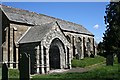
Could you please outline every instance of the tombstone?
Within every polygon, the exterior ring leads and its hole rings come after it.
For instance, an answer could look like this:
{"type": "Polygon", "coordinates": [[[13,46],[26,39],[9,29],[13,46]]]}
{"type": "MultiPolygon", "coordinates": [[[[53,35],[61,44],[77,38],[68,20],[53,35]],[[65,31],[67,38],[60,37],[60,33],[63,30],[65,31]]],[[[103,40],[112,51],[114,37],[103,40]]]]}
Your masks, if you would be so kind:
{"type": "Polygon", "coordinates": [[[80,59],[80,54],[76,54],[76,59],[80,60],[78,59],[80,59]]]}
{"type": "Polygon", "coordinates": [[[8,80],[8,68],[5,62],[4,64],[3,62],[2,67],[2,80],[8,80]]]}
{"type": "Polygon", "coordinates": [[[107,56],[106,61],[106,65],[113,65],[113,60],[114,62],[113,58],[114,60],[113,55],[114,54],[110,54],[108,55],[107,56]]]}
{"type": "Polygon", "coordinates": [[[2,66],[0,62],[0,80],[2,79],[2,66]]]}
{"type": "Polygon", "coordinates": [[[20,56],[20,62],[19,66],[20,74],[20,80],[30,80],[30,58],[29,54],[25,53],[22,53],[20,56]]]}
{"type": "Polygon", "coordinates": [[[2,76],[2,17],[1,13],[2,15],[1,6],[0,4],[0,20],[1,18],[0,23],[0,80],[1,80],[2,76]]]}
{"type": "Polygon", "coordinates": [[[120,52],[117,53],[118,62],[120,65],[120,52]]]}
{"type": "Polygon", "coordinates": [[[93,58],[94,58],[94,54],[91,54],[90,57],[93,58]]]}

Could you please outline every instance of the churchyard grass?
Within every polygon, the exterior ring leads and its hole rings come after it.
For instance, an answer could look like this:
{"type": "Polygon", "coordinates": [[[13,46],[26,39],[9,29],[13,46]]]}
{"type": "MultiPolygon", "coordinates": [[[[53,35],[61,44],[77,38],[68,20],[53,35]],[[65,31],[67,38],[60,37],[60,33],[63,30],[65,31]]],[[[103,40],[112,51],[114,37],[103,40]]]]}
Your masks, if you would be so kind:
{"type": "Polygon", "coordinates": [[[34,77],[30,80],[37,80],[39,78],[43,80],[92,80],[90,79],[95,80],[110,80],[108,79],[112,80],[110,79],[115,80],[119,80],[120,70],[120,66],[117,62],[117,58],[114,59],[114,65],[112,66],[106,66],[105,62],[105,58],[100,56],[98,56],[94,58],[86,58],[83,60],[78,60],[74,59],[72,62],[72,66],[77,67],[84,67],[86,69],[90,69],[90,71],[81,73],[76,72],[70,73],[65,73],[59,74],[61,73],[57,74],[59,73],[53,74],[42,75],[38,75],[32,76],[34,77]]]}
{"type": "Polygon", "coordinates": [[[8,74],[10,79],[15,79],[19,78],[19,70],[17,69],[9,69],[9,70],[8,74]]]}
{"type": "Polygon", "coordinates": [[[0,80],[2,77],[2,67],[0,65],[0,80]]]}
{"type": "Polygon", "coordinates": [[[73,59],[72,62],[72,67],[85,67],[99,63],[104,62],[105,62],[105,58],[100,56],[97,56],[93,58],[86,58],[82,60],[73,59]]]}
{"type": "Polygon", "coordinates": [[[43,80],[92,80],[90,79],[94,80],[92,79],[97,80],[105,80],[109,79],[112,80],[110,79],[115,80],[119,80],[119,77],[120,73],[118,69],[119,65],[117,64],[112,65],[114,66],[104,66],[106,65],[102,66],[99,66],[99,69],[97,66],[97,69],[94,69],[90,71],[82,73],[77,73],[79,72],[75,73],[77,72],[71,73],[67,73],[57,74],[59,73],[54,74],[40,75],[32,76],[34,77],[30,80],[35,80],[39,78],[41,78],[43,80]]]}
{"type": "MultiPolygon", "coordinates": [[[[120,65],[118,65],[116,60],[118,59],[115,59],[115,62],[113,66],[106,66],[105,63],[105,58],[100,56],[97,57],[94,58],[96,59],[92,58],[85,58],[84,60],[80,60],[76,63],[84,64],[85,65],[81,67],[84,67],[86,69],[90,69],[90,71],[81,73],[76,72],[70,73],[72,72],[66,73],[68,72],[64,73],[58,73],[46,74],[42,74],[31,76],[31,80],[90,80],[90,79],[94,80],[92,79],[97,80],[105,80],[110,79],[115,80],[119,80],[120,70],[120,65]]],[[[15,80],[19,78],[19,72],[16,68],[15,70],[13,69],[9,69],[9,78],[12,78],[8,80],[13,80],[15,77],[15,80]]],[[[77,66],[80,67],[82,66],[77,66]]]]}

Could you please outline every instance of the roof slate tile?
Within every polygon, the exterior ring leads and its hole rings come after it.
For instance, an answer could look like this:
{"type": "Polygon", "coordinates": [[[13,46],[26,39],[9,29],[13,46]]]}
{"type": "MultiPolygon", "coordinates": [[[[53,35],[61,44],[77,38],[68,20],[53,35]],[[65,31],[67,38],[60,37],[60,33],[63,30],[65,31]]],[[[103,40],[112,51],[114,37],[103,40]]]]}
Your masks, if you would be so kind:
{"type": "Polygon", "coordinates": [[[93,35],[93,34],[81,25],[76,24],[71,22],[56,18],[42,14],[38,14],[34,12],[30,12],[26,10],[23,10],[19,9],[6,6],[2,5],[2,9],[6,14],[8,16],[9,20],[17,22],[26,23],[26,24],[39,25],[52,22],[56,22],[57,21],[60,26],[62,30],[73,31],[74,32],[83,33],[91,35],[93,35]]]}

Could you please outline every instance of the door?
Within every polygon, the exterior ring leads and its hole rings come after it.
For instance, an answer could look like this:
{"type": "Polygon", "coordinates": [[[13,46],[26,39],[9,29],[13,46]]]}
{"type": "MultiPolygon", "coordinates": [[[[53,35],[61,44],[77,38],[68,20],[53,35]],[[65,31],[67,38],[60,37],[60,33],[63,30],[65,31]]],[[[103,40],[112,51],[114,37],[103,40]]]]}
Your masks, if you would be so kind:
{"type": "Polygon", "coordinates": [[[50,69],[60,69],[60,51],[57,45],[55,46],[50,47],[49,53],[51,54],[49,54],[50,60],[50,69]]]}

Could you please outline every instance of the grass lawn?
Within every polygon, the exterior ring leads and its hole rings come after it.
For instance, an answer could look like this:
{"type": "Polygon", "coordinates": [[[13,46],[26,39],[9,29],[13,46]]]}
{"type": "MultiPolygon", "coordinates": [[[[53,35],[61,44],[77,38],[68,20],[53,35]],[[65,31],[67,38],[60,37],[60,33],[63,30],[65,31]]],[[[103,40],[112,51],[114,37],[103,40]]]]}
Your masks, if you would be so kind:
{"type": "Polygon", "coordinates": [[[9,69],[9,70],[8,74],[10,79],[15,79],[19,78],[19,70],[17,69],[9,69]]]}
{"type": "Polygon", "coordinates": [[[2,69],[0,65],[0,80],[2,77],[2,69]]]}
{"type": "Polygon", "coordinates": [[[71,73],[67,73],[57,74],[59,73],[53,74],[42,75],[38,75],[32,76],[34,77],[30,80],[35,80],[39,78],[43,80],[88,80],[92,79],[97,80],[104,80],[108,79],[117,80],[119,79],[120,71],[119,67],[120,67],[117,63],[117,59],[115,57],[115,64],[112,66],[107,66],[105,65],[105,61],[106,59],[104,57],[98,56],[94,58],[86,58],[83,60],[75,60],[77,59],[72,60],[72,66],[75,67],[83,67],[88,69],[89,68],[92,70],[87,72],[81,73],[75,73],[77,72],[71,73]]]}
{"type": "Polygon", "coordinates": [[[96,69],[94,69],[90,71],[82,73],[67,73],[57,74],[59,73],[55,74],[41,75],[32,76],[34,77],[30,80],[34,80],[40,78],[43,80],[86,80],[86,79],[88,80],[93,79],[98,80],[102,80],[106,79],[104,80],[108,79],[119,80],[120,70],[118,70],[119,65],[118,64],[114,64],[114,66],[103,66],[96,69]]]}
{"type": "Polygon", "coordinates": [[[105,58],[100,56],[96,56],[95,58],[86,58],[82,60],[73,59],[72,62],[72,67],[84,67],[88,66],[99,63],[104,62],[105,62],[105,58]]]}
{"type": "MultiPolygon", "coordinates": [[[[115,64],[112,66],[106,66],[105,63],[105,58],[101,57],[102,56],[98,56],[94,58],[86,58],[83,60],[76,60],[76,59],[72,61],[72,66],[76,67],[79,66],[79,67],[83,67],[88,69],[88,68],[92,69],[90,71],[82,73],[75,73],[77,72],[71,73],[61,73],[57,74],[59,73],[53,74],[44,74],[46,75],[41,74],[33,76],[32,76],[31,80],[90,80],[90,79],[94,80],[92,79],[97,80],[119,80],[120,70],[120,65],[118,65],[116,61],[118,59],[115,59],[115,64]],[[77,66],[73,66],[76,65],[77,65],[77,66]]],[[[17,70],[9,69],[9,77],[11,78],[15,78],[15,80],[18,78],[19,78],[19,71],[16,69],[17,70]]],[[[12,80],[14,79],[10,79],[8,80],[12,80]]]]}

